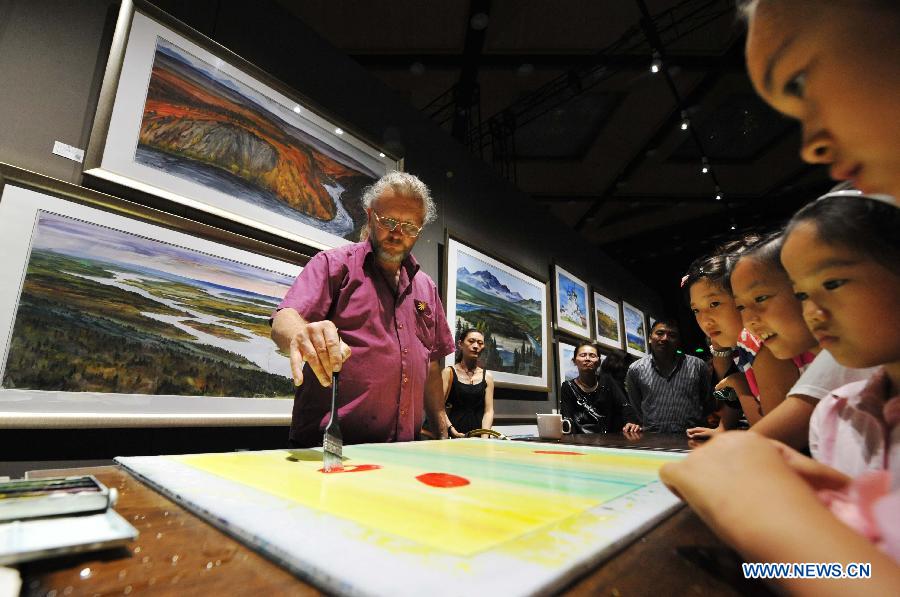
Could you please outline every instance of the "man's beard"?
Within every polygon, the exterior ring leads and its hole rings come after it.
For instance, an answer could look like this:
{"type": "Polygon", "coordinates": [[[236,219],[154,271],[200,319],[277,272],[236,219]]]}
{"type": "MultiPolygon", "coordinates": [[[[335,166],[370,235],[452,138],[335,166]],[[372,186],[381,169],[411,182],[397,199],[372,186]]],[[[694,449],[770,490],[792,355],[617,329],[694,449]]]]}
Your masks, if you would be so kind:
{"type": "Polygon", "coordinates": [[[411,249],[398,253],[389,253],[383,249],[382,244],[373,236],[371,238],[377,259],[385,263],[400,263],[408,256],[411,251],[411,249]]]}

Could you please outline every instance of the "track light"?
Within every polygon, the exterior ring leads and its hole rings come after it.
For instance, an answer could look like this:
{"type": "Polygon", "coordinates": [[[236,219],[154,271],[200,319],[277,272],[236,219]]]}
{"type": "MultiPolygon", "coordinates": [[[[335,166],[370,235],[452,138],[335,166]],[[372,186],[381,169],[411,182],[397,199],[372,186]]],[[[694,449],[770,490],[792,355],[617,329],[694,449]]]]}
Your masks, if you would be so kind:
{"type": "Polygon", "coordinates": [[[655,74],[660,72],[663,63],[658,52],[653,52],[653,54],[650,69],[651,73],[655,74]]]}
{"type": "Polygon", "coordinates": [[[704,156],[703,158],[702,156],[702,162],[701,173],[705,174],[709,173],[710,168],[709,167],[708,159],[704,156]]]}
{"type": "Polygon", "coordinates": [[[689,126],[689,120],[687,116],[687,114],[683,109],[681,112],[681,116],[682,120],[680,126],[681,130],[687,130],[689,126]]]}

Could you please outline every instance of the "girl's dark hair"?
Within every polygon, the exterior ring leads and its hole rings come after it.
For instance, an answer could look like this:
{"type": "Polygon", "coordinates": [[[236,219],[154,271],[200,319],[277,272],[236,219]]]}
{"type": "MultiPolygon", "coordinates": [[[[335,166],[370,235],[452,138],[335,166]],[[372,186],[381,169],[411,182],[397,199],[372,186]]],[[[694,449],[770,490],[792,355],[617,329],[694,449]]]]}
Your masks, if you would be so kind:
{"type": "Polygon", "coordinates": [[[722,284],[728,292],[732,292],[730,281],[731,276],[735,266],[740,260],[745,258],[752,259],[766,266],[775,268],[777,271],[785,272],[780,260],[781,248],[783,244],[785,236],[783,231],[779,230],[757,239],[757,241],[747,246],[743,251],[728,262],[726,274],[722,284]]]}
{"type": "Polygon", "coordinates": [[[726,281],[730,267],[730,263],[743,253],[748,247],[756,244],[760,239],[759,234],[751,233],[741,238],[727,242],[719,246],[711,255],[699,258],[692,262],[682,281],[682,288],[686,304],[690,305],[690,288],[701,279],[705,279],[712,283],[727,288],[726,281]]]}
{"type": "Polygon", "coordinates": [[[826,244],[842,246],[861,254],[889,270],[900,277],[900,208],[883,201],[862,196],[827,195],[822,198],[805,206],[792,217],[785,230],[786,239],[798,225],[808,222],[815,226],[818,238],[826,244]]]}
{"type": "MultiPolygon", "coordinates": [[[[484,335],[482,331],[475,328],[470,327],[462,330],[459,334],[456,340],[457,344],[465,340],[467,336],[471,333],[478,333],[484,335]]],[[[455,354],[455,362],[457,363],[461,361],[462,357],[462,352],[458,347],[455,354]]]]}
{"type": "Polygon", "coordinates": [[[615,352],[611,352],[602,360],[600,368],[601,371],[610,375],[615,379],[624,383],[625,376],[627,372],[628,366],[624,357],[615,352]]]}

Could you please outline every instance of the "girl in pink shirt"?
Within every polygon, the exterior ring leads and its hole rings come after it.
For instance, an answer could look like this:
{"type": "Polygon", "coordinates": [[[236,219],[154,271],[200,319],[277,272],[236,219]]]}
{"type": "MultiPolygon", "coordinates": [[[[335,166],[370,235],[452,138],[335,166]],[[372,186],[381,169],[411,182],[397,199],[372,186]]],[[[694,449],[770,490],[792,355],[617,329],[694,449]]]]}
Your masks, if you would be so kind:
{"type": "Polygon", "coordinates": [[[810,425],[810,450],[816,459],[854,478],[848,485],[819,493],[837,517],[875,542],[900,563],[900,308],[900,210],[884,201],[854,196],[830,196],[809,205],[795,215],[788,227],[781,257],[792,278],[797,296],[803,303],[803,316],[821,348],[827,348],[840,365],[857,368],[881,366],[869,379],[842,386],[820,402],[813,413],[810,425]]]}

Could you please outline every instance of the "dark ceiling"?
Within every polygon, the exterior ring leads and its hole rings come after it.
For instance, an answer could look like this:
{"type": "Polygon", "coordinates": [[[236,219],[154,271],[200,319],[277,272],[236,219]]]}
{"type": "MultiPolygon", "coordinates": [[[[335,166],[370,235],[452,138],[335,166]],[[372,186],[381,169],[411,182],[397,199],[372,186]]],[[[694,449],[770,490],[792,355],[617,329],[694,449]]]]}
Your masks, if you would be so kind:
{"type": "Polygon", "coordinates": [[[830,186],[825,170],[804,165],[798,157],[799,127],[775,113],[756,97],[745,72],[743,61],[744,32],[735,15],[734,0],[279,0],[284,6],[333,45],[350,56],[416,108],[424,112],[514,184],[673,303],[679,301],[678,280],[692,259],[740,230],[771,228],[830,186]],[[649,70],[655,54],[663,65],[657,74],[649,70]]]}

